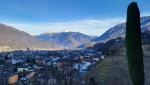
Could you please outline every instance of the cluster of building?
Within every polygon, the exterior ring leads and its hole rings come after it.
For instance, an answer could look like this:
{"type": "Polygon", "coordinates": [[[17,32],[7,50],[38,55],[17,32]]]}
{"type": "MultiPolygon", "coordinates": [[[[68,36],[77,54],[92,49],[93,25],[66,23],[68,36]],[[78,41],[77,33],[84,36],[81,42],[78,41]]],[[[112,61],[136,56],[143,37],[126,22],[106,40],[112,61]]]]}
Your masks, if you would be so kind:
{"type": "Polygon", "coordinates": [[[87,83],[86,80],[85,76],[90,69],[94,68],[94,65],[102,59],[104,58],[101,54],[100,52],[87,52],[83,50],[71,50],[51,51],[45,51],[47,50],[40,51],[36,51],[30,50],[24,51],[18,50],[20,51],[6,52],[1,52],[0,55],[0,83],[4,85],[29,85],[65,85],[63,84],[70,85],[77,85],[77,83],[83,83],[83,85],[87,83]]]}

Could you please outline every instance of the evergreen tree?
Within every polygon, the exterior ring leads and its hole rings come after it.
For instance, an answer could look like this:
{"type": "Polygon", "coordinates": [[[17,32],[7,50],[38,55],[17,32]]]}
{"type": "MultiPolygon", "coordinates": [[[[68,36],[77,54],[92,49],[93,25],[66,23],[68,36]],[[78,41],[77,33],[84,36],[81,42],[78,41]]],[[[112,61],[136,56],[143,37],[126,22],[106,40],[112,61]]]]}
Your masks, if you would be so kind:
{"type": "Polygon", "coordinates": [[[140,25],[141,27],[140,18],[140,11],[138,7],[136,2],[132,2],[128,7],[127,11],[127,15],[126,30],[126,44],[127,52],[128,64],[129,72],[133,85],[144,85],[144,71],[143,56],[142,48],[141,37],[141,30],[140,25]]]}
{"type": "Polygon", "coordinates": [[[63,85],[68,85],[67,78],[66,80],[65,78],[64,83],[63,85]]]}
{"type": "Polygon", "coordinates": [[[91,77],[89,80],[89,85],[97,85],[97,84],[94,77],[91,77]]]}

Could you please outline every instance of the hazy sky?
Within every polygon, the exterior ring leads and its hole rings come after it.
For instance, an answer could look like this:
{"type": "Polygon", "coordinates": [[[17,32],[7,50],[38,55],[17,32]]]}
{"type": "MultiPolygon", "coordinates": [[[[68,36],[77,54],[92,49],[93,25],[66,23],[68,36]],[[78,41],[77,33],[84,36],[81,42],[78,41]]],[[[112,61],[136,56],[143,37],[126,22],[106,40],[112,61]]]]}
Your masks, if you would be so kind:
{"type": "Polygon", "coordinates": [[[75,31],[91,35],[100,35],[110,28],[119,23],[125,21],[126,14],[126,10],[128,5],[131,1],[137,1],[142,15],[150,15],[150,0],[0,0],[1,1],[0,6],[0,22],[6,24],[16,27],[17,29],[25,31],[33,35],[41,34],[41,33],[49,31],[50,32],[74,31],[75,31]]]}

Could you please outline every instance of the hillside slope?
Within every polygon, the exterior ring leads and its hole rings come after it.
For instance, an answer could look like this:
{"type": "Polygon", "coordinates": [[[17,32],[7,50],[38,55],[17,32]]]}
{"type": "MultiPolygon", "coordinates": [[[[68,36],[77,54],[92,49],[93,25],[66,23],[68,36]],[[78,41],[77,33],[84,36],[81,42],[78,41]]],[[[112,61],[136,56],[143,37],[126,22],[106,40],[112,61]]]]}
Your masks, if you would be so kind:
{"type": "MultiPolygon", "coordinates": [[[[105,33],[98,37],[92,40],[92,41],[97,42],[105,42],[112,39],[119,37],[125,37],[125,27],[126,27],[125,23],[121,23],[111,28],[105,32],[105,33]]],[[[141,27],[142,33],[146,31],[150,31],[150,16],[144,16],[146,17],[141,17],[141,27]]]]}
{"type": "Polygon", "coordinates": [[[14,49],[20,49],[33,48],[37,48],[41,49],[45,48],[43,49],[48,48],[52,48],[55,46],[51,46],[54,44],[53,43],[49,43],[45,42],[39,40],[27,33],[22,31],[20,31],[12,27],[2,24],[0,24],[0,48],[1,50],[14,49]]]}
{"type": "MultiPolygon", "coordinates": [[[[126,54],[125,48],[120,48],[116,54],[110,55],[105,58],[102,62],[97,65],[95,69],[89,72],[89,76],[94,76],[97,82],[101,85],[132,85],[131,82],[128,71],[128,66],[126,54]]],[[[150,50],[150,45],[145,45],[143,46],[144,52],[144,61],[145,77],[145,85],[150,85],[150,70],[149,72],[150,68],[150,55],[149,57],[150,53],[149,54],[150,50]]]]}

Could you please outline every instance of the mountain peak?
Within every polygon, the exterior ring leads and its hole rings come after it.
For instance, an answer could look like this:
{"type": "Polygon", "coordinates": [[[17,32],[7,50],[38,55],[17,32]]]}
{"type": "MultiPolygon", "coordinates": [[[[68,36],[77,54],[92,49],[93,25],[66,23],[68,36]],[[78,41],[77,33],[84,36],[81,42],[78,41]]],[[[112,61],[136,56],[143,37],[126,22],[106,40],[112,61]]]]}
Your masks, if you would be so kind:
{"type": "Polygon", "coordinates": [[[83,34],[79,32],[57,32],[59,33],[54,33],[42,34],[36,37],[43,41],[55,42],[55,43],[59,44],[60,47],[65,48],[75,48],[80,45],[90,42],[91,42],[91,38],[92,40],[93,38],[87,35],[83,34]]]}
{"type": "MultiPolygon", "coordinates": [[[[112,27],[109,29],[104,33],[100,36],[95,39],[91,40],[93,41],[96,42],[107,42],[109,40],[114,39],[118,37],[125,37],[125,29],[126,25],[124,21],[123,23],[118,24],[113,27],[112,27]]],[[[142,17],[141,18],[141,28],[142,32],[149,30],[150,30],[150,16],[144,16],[142,17]]]]}
{"type": "Polygon", "coordinates": [[[9,48],[9,50],[24,49],[29,48],[34,49],[36,48],[41,49],[50,48],[48,49],[52,48],[51,43],[44,42],[37,39],[36,37],[32,36],[29,34],[23,31],[20,31],[13,27],[0,23],[0,50],[1,50],[3,49],[4,51],[3,47],[5,47],[9,48]]]}

